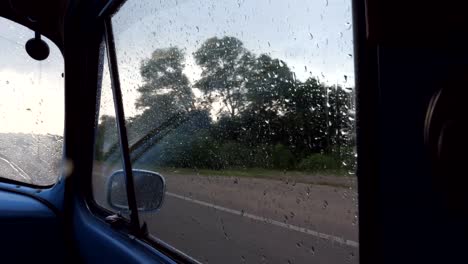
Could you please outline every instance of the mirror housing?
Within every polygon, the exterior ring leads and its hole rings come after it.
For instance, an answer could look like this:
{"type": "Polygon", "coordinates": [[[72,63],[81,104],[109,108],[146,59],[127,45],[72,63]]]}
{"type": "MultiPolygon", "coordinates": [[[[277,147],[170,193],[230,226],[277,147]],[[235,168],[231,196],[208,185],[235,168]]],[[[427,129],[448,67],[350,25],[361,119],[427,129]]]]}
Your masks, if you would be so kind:
{"type": "MultiPolygon", "coordinates": [[[[132,171],[135,189],[135,192],[138,210],[140,212],[153,212],[159,210],[163,204],[166,186],[164,177],[157,173],[151,171],[134,169],[132,171]]],[[[107,200],[110,207],[124,213],[129,211],[126,189],[126,178],[123,170],[116,171],[109,177],[107,187],[107,200]]]]}
{"type": "Polygon", "coordinates": [[[34,59],[40,61],[44,60],[48,57],[50,52],[48,44],[43,40],[41,38],[40,34],[37,32],[35,32],[35,37],[27,41],[25,45],[26,50],[29,56],[34,59]]]}

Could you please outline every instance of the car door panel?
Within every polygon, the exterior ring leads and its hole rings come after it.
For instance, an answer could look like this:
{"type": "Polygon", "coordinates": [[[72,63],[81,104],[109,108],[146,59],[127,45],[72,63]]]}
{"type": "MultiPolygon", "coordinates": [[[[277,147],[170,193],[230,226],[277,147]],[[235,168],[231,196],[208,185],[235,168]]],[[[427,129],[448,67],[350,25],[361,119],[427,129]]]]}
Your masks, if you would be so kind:
{"type": "Polygon", "coordinates": [[[63,263],[65,255],[65,249],[63,241],[63,233],[60,212],[50,203],[47,200],[38,198],[25,192],[18,191],[16,186],[11,186],[14,190],[9,190],[3,187],[0,191],[0,229],[1,238],[0,243],[2,263],[26,263],[32,261],[52,263],[63,263]]]}
{"type": "Polygon", "coordinates": [[[158,251],[146,245],[141,241],[132,236],[123,233],[118,231],[105,222],[95,217],[88,209],[84,203],[76,200],[76,214],[74,218],[74,232],[80,256],[84,259],[86,263],[176,263],[158,251]]]}

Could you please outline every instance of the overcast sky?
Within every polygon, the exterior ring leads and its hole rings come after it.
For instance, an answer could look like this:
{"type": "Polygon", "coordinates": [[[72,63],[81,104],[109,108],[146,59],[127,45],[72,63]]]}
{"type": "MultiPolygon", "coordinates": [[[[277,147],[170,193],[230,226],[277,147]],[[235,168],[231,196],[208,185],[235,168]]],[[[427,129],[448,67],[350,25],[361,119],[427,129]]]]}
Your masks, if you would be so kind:
{"type": "MultiPolygon", "coordinates": [[[[186,57],[186,67],[185,72],[191,81],[198,78],[200,70],[193,61],[192,54],[207,38],[214,37],[233,36],[239,38],[247,49],[258,55],[264,53],[286,62],[301,81],[312,75],[329,84],[339,84],[350,87],[354,87],[354,75],[351,14],[351,0],[219,0],[215,1],[195,0],[128,0],[113,19],[121,79],[126,105],[126,112],[128,116],[136,114],[134,102],[138,95],[135,88],[142,83],[139,73],[140,61],[149,58],[154,49],[175,46],[185,49],[186,57]]],[[[2,93],[0,100],[0,132],[35,132],[61,134],[63,129],[63,80],[61,76],[63,69],[62,57],[57,48],[49,41],[51,55],[45,62],[37,62],[28,57],[24,49],[25,42],[34,35],[32,31],[0,18],[0,89],[2,93]]],[[[104,96],[102,112],[106,114],[112,114],[113,110],[112,104],[104,101],[110,100],[110,96],[104,96]]],[[[109,86],[108,75],[105,75],[105,88],[109,86]]]]}
{"type": "Polygon", "coordinates": [[[142,83],[139,74],[139,65],[142,60],[150,57],[154,49],[175,46],[182,48],[186,53],[186,68],[185,72],[192,81],[199,77],[200,69],[195,65],[192,55],[206,39],[213,37],[234,36],[241,40],[247,49],[258,55],[264,53],[268,54],[272,57],[284,60],[295,73],[298,79],[303,80],[310,76],[317,77],[323,82],[354,87],[354,75],[351,12],[351,0],[220,0],[216,1],[196,0],[129,0],[114,17],[113,21],[122,85],[127,91],[127,111],[131,115],[135,113],[132,105],[137,95],[133,90],[142,83]]]}
{"type": "Polygon", "coordinates": [[[10,132],[17,133],[54,134],[63,135],[64,119],[64,95],[62,74],[63,70],[63,58],[57,47],[47,39],[43,38],[49,44],[50,54],[47,60],[39,62],[29,57],[24,48],[26,41],[34,36],[33,32],[25,27],[0,17],[0,133],[10,132]]]}

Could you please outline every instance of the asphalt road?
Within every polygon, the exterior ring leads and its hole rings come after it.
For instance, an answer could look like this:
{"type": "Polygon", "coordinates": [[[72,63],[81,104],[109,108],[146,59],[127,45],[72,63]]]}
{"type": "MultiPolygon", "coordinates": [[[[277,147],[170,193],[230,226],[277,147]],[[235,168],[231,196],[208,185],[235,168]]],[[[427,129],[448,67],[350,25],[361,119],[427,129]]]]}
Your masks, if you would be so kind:
{"type": "Polygon", "coordinates": [[[166,175],[168,190],[165,203],[158,213],[141,215],[147,223],[151,234],[203,263],[359,263],[356,212],[355,191],[345,188],[297,183],[291,184],[273,180],[220,177],[180,176],[166,175]]]}

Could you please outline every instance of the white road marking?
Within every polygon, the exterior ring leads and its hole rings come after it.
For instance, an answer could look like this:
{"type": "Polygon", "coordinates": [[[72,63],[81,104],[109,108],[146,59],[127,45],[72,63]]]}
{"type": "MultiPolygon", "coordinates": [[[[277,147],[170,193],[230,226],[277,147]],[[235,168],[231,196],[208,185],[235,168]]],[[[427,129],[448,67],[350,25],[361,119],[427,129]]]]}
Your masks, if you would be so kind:
{"type": "Polygon", "coordinates": [[[319,232],[302,227],[297,226],[281,222],[267,218],[232,209],[220,206],[202,201],[194,199],[184,196],[169,192],[166,192],[167,195],[173,197],[201,205],[216,209],[222,211],[263,222],[291,230],[303,233],[334,242],[344,245],[355,247],[359,247],[359,243],[355,241],[346,239],[332,235],[327,234],[319,232]]]}

